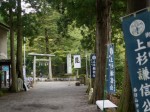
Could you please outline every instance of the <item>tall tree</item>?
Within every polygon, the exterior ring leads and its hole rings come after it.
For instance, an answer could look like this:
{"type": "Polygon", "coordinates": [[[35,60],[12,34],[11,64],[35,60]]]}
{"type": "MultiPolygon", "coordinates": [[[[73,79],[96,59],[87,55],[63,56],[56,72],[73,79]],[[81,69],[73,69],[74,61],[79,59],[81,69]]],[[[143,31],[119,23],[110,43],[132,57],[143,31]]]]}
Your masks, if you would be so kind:
{"type": "Polygon", "coordinates": [[[10,19],[9,19],[10,33],[10,43],[11,51],[10,49],[11,63],[11,67],[12,81],[12,85],[11,90],[15,92],[17,92],[17,82],[16,69],[15,56],[15,52],[14,48],[15,50],[14,45],[14,26],[13,17],[13,13],[12,8],[13,10],[14,4],[15,4],[13,0],[9,0],[9,15],[10,19]]]}
{"type": "MultiPolygon", "coordinates": [[[[125,75],[123,88],[126,88],[124,89],[123,90],[120,103],[118,110],[118,112],[135,112],[135,108],[133,98],[131,87],[130,79],[129,74],[127,60],[126,58],[125,69],[125,75]]],[[[144,8],[148,5],[148,1],[146,0],[142,1],[142,2],[139,0],[127,0],[127,13],[132,13],[139,10],[144,8]]]]}
{"type": "Polygon", "coordinates": [[[23,80],[22,66],[22,22],[21,15],[22,11],[21,6],[21,0],[17,0],[17,73],[18,77],[22,78],[23,80]]]}
{"type": "MultiPolygon", "coordinates": [[[[44,29],[45,31],[45,37],[46,49],[46,53],[49,54],[49,41],[48,30],[50,29],[46,28],[44,29]]],[[[47,6],[47,5],[46,1],[44,1],[43,5],[44,11],[45,16],[46,15],[48,10],[46,12],[47,6]]]]}
{"type": "Polygon", "coordinates": [[[14,40],[15,24],[15,20],[16,16],[15,14],[16,4],[16,0],[4,0],[6,1],[1,1],[0,13],[3,17],[4,22],[10,26],[10,50],[11,64],[11,68],[12,82],[11,91],[16,92],[17,92],[17,80],[16,69],[15,54],[15,49],[16,51],[14,44],[14,40]]]}
{"type": "Polygon", "coordinates": [[[107,49],[105,48],[108,46],[106,46],[110,36],[110,19],[111,3],[112,5],[111,0],[97,0],[96,3],[97,10],[96,31],[96,54],[97,58],[96,63],[96,75],[94,88],[93,99],[93,103],[97,102],[95,101],[99,99],[101,99],[101,101],[104,97],[104,92],[105,86],[104,88],[105,82],[105,73],[106,57],[106,53],[107,49]]]}

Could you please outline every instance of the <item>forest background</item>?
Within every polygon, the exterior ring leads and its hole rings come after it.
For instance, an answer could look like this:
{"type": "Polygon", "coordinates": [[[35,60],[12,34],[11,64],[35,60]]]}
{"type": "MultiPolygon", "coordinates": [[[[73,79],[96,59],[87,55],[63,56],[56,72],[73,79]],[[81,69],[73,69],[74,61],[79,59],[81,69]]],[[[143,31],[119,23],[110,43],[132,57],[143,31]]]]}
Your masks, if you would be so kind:
{"type": "MultiPolygon", "coordinates": [[[[9,42],[8,46],[10,54],[9,56],[14,60],[16,56],[16,66],[17,64],[16,71],[18,76],[22,78],[22,70],[21,66],[23,65],[23,50],[22,48],[23,44],[26,44],[26,54],[33,52],[37,53],[50,54],[55,54],[55,57],[52,58],[52,62],[53,74],[55,77],[64,75],[66,72],[66,56],[68,53],[75,54],[80,54],[82,61],[82,67],[79,71],[80,74],[86,74],[86,55],[89,57],[91,53],[96,53],[97,49],[97,41],[96,37],[97,33],[97,10],[96,6],[100,0],[81,0],[83,1],[75,0],[59,0],[55,1],[45,0],[24,0],[24,3],[28,4],[24,10],[21,6],[21,0],[4,0],[0,2],[1,5],[0,10],[0,21],[10,26],[11,30],[9,42]],[[27,8],[31,8],[30,12],[26,12],[27,8]],[[25,41],[23,41],[23,37],[26,37],[25,41]]],[[[125,54],[125,48],[124,41],[121,29],[121,22],[120,18],[126,14],[127,4],[126,0],[116,0],[111,2],[106,0],[106,1],[107,5],[111,4],[111,10],[108,10],[109,13],[103,14],[110,17],[108,21],[110,28],[108,28],[109,32],[107,32],[108,36],[108,43],[114,43],[115,49],[115,67],[116,83],[117,93],[121,93],[122,89],[122,85],[124,76],[125,54]]],[[[48,74],[48,68],[45,63],[38,63],[37,66],[37,73],[38,75],[41,71],[44,75],[48,74]]],[[[31,75],[32,69],[32,62],[33,58],[27,55],[26,56],[26,61],[27,75],[31,75]]],[[[103,66],[105,66],[105,63],[99,63],[103,66]]],[[[15,74],[15,70],[11,73],[15,74]]],[[[73,72],[75,75],[75,70],[73,72]]],[[[13,65],[15,66],[15,62],[13,65]]]]}

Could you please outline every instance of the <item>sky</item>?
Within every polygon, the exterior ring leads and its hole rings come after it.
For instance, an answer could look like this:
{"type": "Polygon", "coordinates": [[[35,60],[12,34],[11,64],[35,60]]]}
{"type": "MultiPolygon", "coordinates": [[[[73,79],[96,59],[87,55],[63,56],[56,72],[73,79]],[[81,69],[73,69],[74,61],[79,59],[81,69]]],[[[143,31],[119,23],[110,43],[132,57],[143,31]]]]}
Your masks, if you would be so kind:
{"type": "MultiPolygon", "coordinates": [[[[26,3],[22,0],[21,4],[23,12],[24,11],[26,12],[24,13],[36,12],[35,9],[31,8],[31,5],[28,3],[26,3]]],[[[1,5],[1,0],[0,1],[0,7],[1,5]]],[[[7,0],[2,0],[5,1],[7,0]]]]}
{"type": "Polygon", "coordinates": [[[22,6],[22,10],[26,11],[25,12],[26,14],[27,12],[27,14],[31,12],[35,12],[35,9],[31,8],[31,5],[28,3],[24,3],[26,2],[22,1],[21,6],[22,6]]]}

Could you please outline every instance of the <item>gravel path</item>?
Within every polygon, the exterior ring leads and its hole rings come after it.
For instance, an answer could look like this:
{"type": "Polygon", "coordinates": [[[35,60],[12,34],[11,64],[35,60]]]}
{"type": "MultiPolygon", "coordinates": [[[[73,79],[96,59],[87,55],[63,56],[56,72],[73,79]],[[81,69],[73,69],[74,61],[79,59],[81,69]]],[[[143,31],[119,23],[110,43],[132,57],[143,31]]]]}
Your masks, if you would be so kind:
{"type": "Polygon", "coordinates": [[[75,86],[75,82],[70,82],[70,86],[69,87],[69,82],[38,82],[32,89],[26,92],[14,93],[10,94],[6,96],[0,97],[0,112],[98,112],[96,105],[89,105],[87,102],[87,95],[85,92],[87,87],[85,86],[75,86]]]}

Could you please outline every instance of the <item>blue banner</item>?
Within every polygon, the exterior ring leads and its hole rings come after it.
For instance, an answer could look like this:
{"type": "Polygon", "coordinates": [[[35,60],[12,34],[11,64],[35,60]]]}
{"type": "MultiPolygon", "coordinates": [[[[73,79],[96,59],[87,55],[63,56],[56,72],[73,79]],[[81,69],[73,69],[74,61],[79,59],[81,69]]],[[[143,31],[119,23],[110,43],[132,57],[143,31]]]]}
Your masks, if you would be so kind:
{"type": "Polygon", "coordinates": [[[116,88],[115,77],[115,70],[114,55],[114,45],[112,44],[108,44],[107,47],[107,71],[106,80],[106,84],[107,92],[113,94],[116,92],[116,88]]]}
{"type": "Polygon", "coordinates": [[[132,91],[133,93],[136,110],[136,112],[150,112],[150,12],[147,11],[143,11],[136,14],[137,15],[132,15],[127,17],[123,19],[122,25],[123,29],[125,43],[126,49],[127,58],[129,71],[131,81],[132,91]]]}
{"type": "Polygon", "coordinates": [[[9,71],[9,66],[2,66],[2,71],[9,71]]]}
{"type": "Polygon", "coordinates": [[[96,55],[95,54],[91,54],[90,59],[90,72],[91,78],[95,78],[96,74],[96,55]]]}

